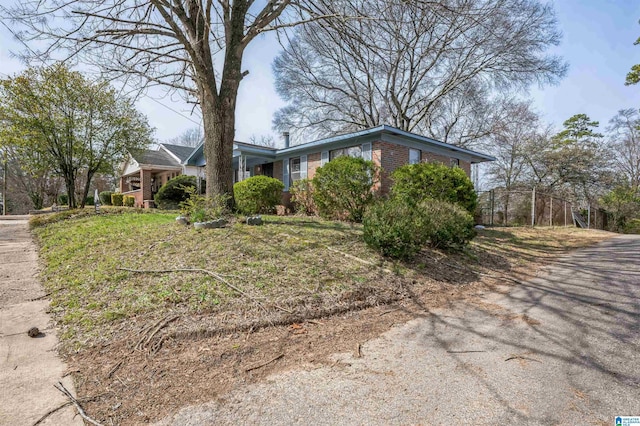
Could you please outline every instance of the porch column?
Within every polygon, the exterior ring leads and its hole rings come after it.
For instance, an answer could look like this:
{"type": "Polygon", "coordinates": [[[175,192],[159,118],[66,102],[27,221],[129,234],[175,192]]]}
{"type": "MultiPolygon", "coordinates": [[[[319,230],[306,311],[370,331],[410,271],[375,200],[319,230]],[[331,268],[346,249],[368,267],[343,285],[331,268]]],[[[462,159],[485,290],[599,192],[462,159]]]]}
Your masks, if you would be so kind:
{"type": "Polygon", "coordinates": [[[151,170],[140,170],[140,182],[142,193],[142,199],[143,201],[152,199],[151,198],[152,193],[151,188],[151,170]]]}
{"type": "Polygon", "coordinates": [[[126,182],[125,178],[124,176],[120,178],[119,185],[120,193],[126,192],[125,188],[126,182]]]}

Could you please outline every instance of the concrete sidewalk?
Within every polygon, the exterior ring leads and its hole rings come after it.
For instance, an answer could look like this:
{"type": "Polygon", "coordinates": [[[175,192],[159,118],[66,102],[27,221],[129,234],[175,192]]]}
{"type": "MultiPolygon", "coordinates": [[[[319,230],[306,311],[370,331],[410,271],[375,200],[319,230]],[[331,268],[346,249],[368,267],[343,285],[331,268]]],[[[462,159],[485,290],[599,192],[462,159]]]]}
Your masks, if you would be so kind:
{"type": "MultiPolygon", "coordinates": [[[[0,425],[31,425],[49,411],[63,404],[68,400],[52,386],[60,380],[70,392],[75,393],[71,377],[61,378],[67,368],[56,353],[57,338],[47,311],[49,304],[48,300],[31,300],[45,295],[37,277],[38,269],[37,253],[27,228],[27,221],[23,218],[12,217],[6,221],[0,215],[0,425]],[[32,338],[27,335],[27,330],[33,326],[37,327],[44,333],[40,337],[32,338]]],[[[82,421],[71,405],[51,415],[41,425],[83,425],[82,421]]]]}

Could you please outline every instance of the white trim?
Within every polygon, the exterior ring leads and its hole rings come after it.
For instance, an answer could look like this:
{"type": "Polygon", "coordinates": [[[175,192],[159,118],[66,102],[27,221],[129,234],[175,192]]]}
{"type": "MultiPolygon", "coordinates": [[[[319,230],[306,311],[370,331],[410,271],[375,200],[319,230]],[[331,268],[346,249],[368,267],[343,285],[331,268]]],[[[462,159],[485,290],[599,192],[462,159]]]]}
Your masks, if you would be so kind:
{"type": "Polygon", "coordinates": [[[289,189],[289,177],[290,159],[291,158],[287,157],[283,160],[283,176],[284,190],[286,193],[289,189]]]}
{"type": "Polygon", "coordinates": [[[363,159],[367,161],[371,161],[372,159],[372,144],[370,143],[364,143],[361,148],[362,156],[363,159]]]}
{"type": "Polygon", "coordinates": [[[321,154],[321,166],[323,166],[329,162],[329,151],[322,151],[321,154]]]}
{"type": "Polygon", "coordinates": [[[308,174],[307,155],[301,155],[300,158],[300,179],[306,179],[308,174]]]}

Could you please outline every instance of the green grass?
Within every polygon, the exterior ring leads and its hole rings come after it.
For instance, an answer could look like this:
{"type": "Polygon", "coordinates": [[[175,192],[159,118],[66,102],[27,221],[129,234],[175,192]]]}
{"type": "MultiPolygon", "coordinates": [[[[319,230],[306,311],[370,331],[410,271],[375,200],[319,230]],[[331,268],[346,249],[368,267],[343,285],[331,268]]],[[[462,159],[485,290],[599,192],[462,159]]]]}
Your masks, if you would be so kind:
{"type": "Polygon", "coordinates": [[[254,303],[211,276],[195,272],[174,272],[163,274],[140,274],[118,270],[124,268],[152,270],[186,268],[198,268],[214,271],[268,308],[281,307],[293,311],[299,307],[322,306],[366,299],[384,292],[395,292],[397,280],[403,280],[405,286],[437,281],[456,285],[473,283],[478,277],[477,272],[489,269],[505,270],[602,239],[600,234],[571,229],[526,229],[484,230],[464,253],[450,254],[429,250],[413,262],[389,264],[363,243],[361,226],[306,217],[286,217],[264,216],[264,226],[248,226],[237,221],[223,229],[198,230],[175,223],[176,212],[141,211],[132,209],[105,209],[105,214],[97,215],[86,208],[83,212],[65,212],[38,219],[32,226],[40,246],[40,255],[44,263],[43,282],[52,299],[51,308],[62,330],[62,338],[78,347],[100,336],[107,336],[127,319],[151,320],[170,313],[189,315],[227,312],[231,315],[251,317],[256,314],[254,303]],[[394,272],[385,274],[378,265],[394,272]]]}
{"type": "Polygon", "coordinates": [[[46,288],[52,295],[52,309],[62,325],[64,338],[90,337],[105,325],[121,319],[144,314],[158,315],[171,310],[193,313],[203,313],[229,309],[237,310],[248,301],[212,277],[196,272],[175,272],[164,274],[137,274],[120,270],[116,268],[149,269],[199,268],[214,271],[255,298],[291,306],[318,295],[340,293],[373,280],[379,273],[376,268],[350,259],[327,249],[328,246],[372,262],[380,262],[379,257],[362,243],[360,227],[308,218],[265,217],[265,225],[256,227],[236,223],[226,228],[200,231],[175,224],[175,213],[125,213],[127,214],[76,215],[74,220],[51,221],[45,226],[36,226],[34,230],[40,243],[40,254],[46,266],[43,273],[46,288]]]}

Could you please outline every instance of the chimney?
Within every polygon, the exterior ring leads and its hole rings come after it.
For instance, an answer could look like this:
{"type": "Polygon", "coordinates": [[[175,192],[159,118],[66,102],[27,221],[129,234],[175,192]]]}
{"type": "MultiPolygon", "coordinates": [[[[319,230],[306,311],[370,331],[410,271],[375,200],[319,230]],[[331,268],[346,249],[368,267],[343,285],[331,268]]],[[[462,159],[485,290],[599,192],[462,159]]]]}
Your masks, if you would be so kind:
{"type": "Polygon", "coordinates": [[[290,134],[287,130],[287,132],[283,132],[284,141],[285,145],[285,148],[289,148],[290,146],[290,134]]]}

